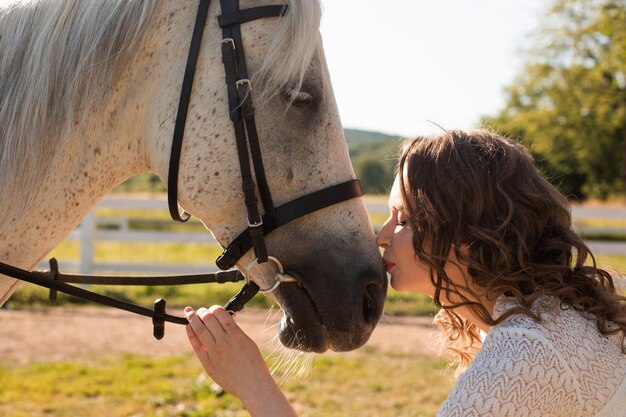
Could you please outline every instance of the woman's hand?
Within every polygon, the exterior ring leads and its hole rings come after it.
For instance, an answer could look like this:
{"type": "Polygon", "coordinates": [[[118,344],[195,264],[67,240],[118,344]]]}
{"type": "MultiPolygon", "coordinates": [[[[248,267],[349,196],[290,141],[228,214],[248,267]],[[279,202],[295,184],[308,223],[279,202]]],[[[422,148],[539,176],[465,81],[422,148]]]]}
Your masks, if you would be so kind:
{"type": "Polygon", "coordinates": [[[195,353],[205,370],[211,378],[228,392],[240,398],[250,413],[255,416],[295,416],[293,410],[273,379],[265,362],[256,344],[237,325],[232,316],[220,306],[213,306],[208,309],[201,308],[196,312],[190,307],[185,308],[185,315],[190,324],[186,327],[188,337],[195,353]]]}

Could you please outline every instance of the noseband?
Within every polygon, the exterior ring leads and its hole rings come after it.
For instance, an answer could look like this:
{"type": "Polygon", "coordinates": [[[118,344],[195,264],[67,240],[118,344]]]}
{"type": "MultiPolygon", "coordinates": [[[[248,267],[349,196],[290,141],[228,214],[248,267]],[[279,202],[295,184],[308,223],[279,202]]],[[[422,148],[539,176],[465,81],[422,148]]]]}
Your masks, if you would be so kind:
{"type": "MultiPolygon", "coordinates": [[[[362,195],[359,181],[355,179],[331,186],[300,197],[281,206],[275,208],[266,177],[254,116],[255,112],[252,102],[252,86],[247,69],[241,33],[241,24],[266,17],[279,17],[287,14],[289,8],[285,5],[262,6],[241,10],[239,6],[239,0],[220,0],[222,14],[217,18],[223,37],[220,43],[228,98],[229,116],[233,124],[242,179],[242,187],[247,214],[247,228],[236,237],[223,251],[216,261],[217,266],[225,271],[211,274],[159,277],[110,277],[61,274],[55,259],[50,259],[50,272],[29,272],[0,262],[0,273],[50,289],[52,299],[58,291],[106,305],[146,316],[152,317],[155,337],[160,340],[164,334],[164,323],[189,324],[185,318],[168,315],[165,311],[165,300],[156,300],[153,310],[85,290],[68,283],[124,285],[176,285],[211,282],[234,282],[246,279],[247,284],[223,307],[233,314],[241,309],[257,292],[268,293],[274,291],[283,283],[298,282],[295,278],[286,274],[280,261],[268,254],[265,237],[277,228],[306,215],[333,205],[362,195]],[[261,264],[271,264],[277,268],[273,283],[263,289],[252,279],[253,271],[261,268],[261,264]],[[250,249],[254,249],[255,257],[246,267],[246,278],[238,270],[230,270],[250,249]],[[260,214],[257,191],[260,197],[264,215],[260,214]]],[[[170,156],[168,179],[168,205],[171,217],[177,221],[185,222],[191,217],[185,211],[179,212],[177,200],[179,166],[186,121],[202,38],[208,15],[209,0],[200,0],[188,56],[175,123],[170,156]]]]}

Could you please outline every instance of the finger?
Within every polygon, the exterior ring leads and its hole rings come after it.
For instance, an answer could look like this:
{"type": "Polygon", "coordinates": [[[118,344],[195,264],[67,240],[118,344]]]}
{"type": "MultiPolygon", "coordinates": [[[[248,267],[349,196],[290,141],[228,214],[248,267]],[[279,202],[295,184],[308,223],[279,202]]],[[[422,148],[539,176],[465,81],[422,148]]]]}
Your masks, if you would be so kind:
{"type": "Polygon", "coordinates": [[[186,328],[187,335],[191,346],[194,351],[206,351],[205,347],[202,344],[193,330],[193,328],[189,325],[187,325],[186,328]]]}
{"type": "Polygon", "coordinates": [[[216,343],[220,343],[223,339],[226,334],[224,329],[214,314],[210,309],[200,308],[197,312],[198,317],[202,320],[205,325],[209,330],[215,339],[216,343]]]}
{"type": "Polygon", "coordinates": [[[222,306],[217,305],[210,307],[209,311],[211,311],[224,330],[227,334],[236,330],[241,329],[237,325],[232,315],[225,310],[222,306]]]}
{"type": "Polygon", "coordinates": [[[207,349],[214,347],[216,342],[214,337],[203,321],[199,318],[196,312],[190,307],[185,307],[185,315],[190,325],[194,331],[200,341],[207,349]]]}
{"type": "Polygon", "coordinates": [[[204,347],[197,336],[191,325],[187,325],[186,328],[187,335],[193,350],[199,360],[204,368],[206,370],[210,369],[210,363],[208,354],[204,348],[204,347]]]}

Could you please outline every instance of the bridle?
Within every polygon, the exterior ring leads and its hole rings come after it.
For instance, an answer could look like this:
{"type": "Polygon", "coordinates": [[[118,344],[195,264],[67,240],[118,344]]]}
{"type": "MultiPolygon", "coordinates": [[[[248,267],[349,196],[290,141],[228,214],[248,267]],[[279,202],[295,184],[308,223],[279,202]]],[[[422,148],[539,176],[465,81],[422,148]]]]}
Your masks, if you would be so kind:
{"type": "MultiPolygon", "coordinates": [[[[223,307],[233,314],[241,310],[247,302],[259,292],[268,293],[275,290],[283,283],[293,283],[298,281],[285,272],[281,263],[277,258],[269,255],[264,238],[277,228],[303,216],[333,205],[362,195],[359,181],[355,179],[331,186],[300,197],[278,207],[274,206],[265,173],[255,121],[251,94],[252,87],[247,70],[240,24],[262,18],[285,16],[288,12],[288,5],[276,5],[239,9],[239,0],[220,0],[222,13],[217,20],[222,30],[221,51],[228,97],[229,116],[233,124],[242,179],[242,187],[247,214],[247,228],[226,247],[215,262],[222,271],[210,274],[155,277],[93,276],[61,274],[56,259],[50,259],[50,270],[45,272],[30,272],[0,262],[0,273],[50,289],[50,297],[54,300],[57,291],[152,318],[155,338],[160,339],[164,336],[164,323],[168,322],[185,325],[189,322],[185,318],[166,314],[166,301],[159,298],[151,309],[95,293],[69,284],[134,285],[177,285],[216,282],[220,283],[247,280],[246,285],[223,307]],[[272,286],[262,289],[250,277],[252,268],[268,262],[273,263],[277,269],[272,286]],[[255,257],[247,266],[247,278],[237,270],[230,270],[249,249],[254,249],[255,257]],[[257,186],[264,212],[261,217],[257,197],[257,186]]],[[[185,222],[191,217],[184,211],[180,212],[177,201],[179,168],[185,125],[202,37],[208,14],[209,0],[200,0],[186,66],[175,124],[170,157],[168,180],[168,204],[171,217],[177,221],[185,222]]]]}

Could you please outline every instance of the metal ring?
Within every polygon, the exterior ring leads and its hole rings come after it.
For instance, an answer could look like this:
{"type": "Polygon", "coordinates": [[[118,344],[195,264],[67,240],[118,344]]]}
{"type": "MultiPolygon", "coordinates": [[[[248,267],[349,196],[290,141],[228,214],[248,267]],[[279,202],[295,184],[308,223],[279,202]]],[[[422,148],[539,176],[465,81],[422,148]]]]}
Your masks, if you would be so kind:
{"type": "MultiPolygon", "coordinates": [[[[297,282],[296,278],[284,273],[283,266],[277,258],[272,256],[268,256],[268,260],[270,260],[275,263],[279,272],[275,274],[274,278],[275,282],[270,286],[266,288],[259,289],[259,293],[265,294],[270,293],[278,288],[281,283],[292,283],[297,282]]],[[[246,267],[246,272],[249,272],[252,264],[258,261],[258,258],[254,258],[246,267]]],[[[250,276],[245,278],[249,281],[251,280],[250,276]]]]}
{"type": "MultiPolygon", "coordinates": [[[[280,273],[284,273],[284,270],[282,265],[279,260],[275,257],[271,256],[268,256],[268,260],[270,260],[275,263],[280,273]]],[[[246,271],[248,271],[252,265],[254,263],[258,263],[258,258],[255,258],[250,261],[246,267],[246,271]]]]}
{"type": "Polygon", "coordinates": [[[282,282],[276,281],[274,284],[269,287],[262,289],[260,288],[258,292],[262,294],[265,294],[270,293],[274,291],[278,288],[281,283],[282,282]]]}

